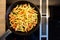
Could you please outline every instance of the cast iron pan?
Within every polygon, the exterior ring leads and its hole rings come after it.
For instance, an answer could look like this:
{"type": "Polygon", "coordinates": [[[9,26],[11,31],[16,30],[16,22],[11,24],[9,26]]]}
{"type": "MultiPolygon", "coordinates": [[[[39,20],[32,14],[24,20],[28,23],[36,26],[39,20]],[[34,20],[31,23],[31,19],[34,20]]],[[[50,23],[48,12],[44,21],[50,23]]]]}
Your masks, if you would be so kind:
{"type": "Polygon", "coordinates": [[[29,35],[35,31],[39,26],[40,24],[40,20],[41,18],[39,10],[33,3],[26,1],[18,1],[14,3],[9,7],[5,16],[6,22],[8,29],[6,33],[4,34],[8,36],[8,34],[10,34],[12,32],[19,35],[29,35]],[[14,31],[14,29],[10,27],[9,16],[9,15],[13,8],[17,6],[17,5],[24,4],[28,4],[28,3],[32,6],[30,7],[35,7],[35,9],[38,13],[38,22],[36,26],[37,27],[34,27],[31,31],[27,32],[14,31]]]}

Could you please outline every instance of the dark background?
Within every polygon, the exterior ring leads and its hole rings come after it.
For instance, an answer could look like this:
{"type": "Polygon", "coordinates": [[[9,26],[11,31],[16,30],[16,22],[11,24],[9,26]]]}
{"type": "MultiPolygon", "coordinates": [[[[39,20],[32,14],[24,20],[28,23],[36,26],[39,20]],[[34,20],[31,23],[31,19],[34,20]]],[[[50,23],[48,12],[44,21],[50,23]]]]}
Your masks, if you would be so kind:
{"type": "Polygon", "coordinates": [[[49,25],[49,40],[60,40],[60,5],[56,5],[58,6],[49,6],[50,12],[49,25]]]}

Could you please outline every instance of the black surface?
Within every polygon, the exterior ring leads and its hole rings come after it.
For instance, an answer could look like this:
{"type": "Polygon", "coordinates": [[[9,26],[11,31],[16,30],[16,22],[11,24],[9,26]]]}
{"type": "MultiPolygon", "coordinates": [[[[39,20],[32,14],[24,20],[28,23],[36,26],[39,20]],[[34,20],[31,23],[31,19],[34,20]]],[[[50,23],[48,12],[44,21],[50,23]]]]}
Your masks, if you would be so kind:
{"type": "Polygon", "coordinates": [[[49,19],[49,40],[60,40],[60,6],[50,6],[49,9],[50,9],[50,13],[51,17],[49,19]]]}
{"type": "Polygon", "coordinates": [[[46,40],[46,37],[43,37],[42,40],[46,40]]]}

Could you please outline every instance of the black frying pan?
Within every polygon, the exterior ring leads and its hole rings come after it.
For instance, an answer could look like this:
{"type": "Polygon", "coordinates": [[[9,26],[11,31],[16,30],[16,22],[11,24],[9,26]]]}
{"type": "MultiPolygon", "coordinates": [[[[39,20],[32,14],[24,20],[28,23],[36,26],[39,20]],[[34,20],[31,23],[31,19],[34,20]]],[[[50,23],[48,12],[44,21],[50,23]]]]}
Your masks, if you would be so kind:
{"type": "Polygon", "coordinates": [[[39,10],[33,3],[26,1],[18,1],[14,3],[9,7],[5,16],[7,27],[10,29],[8,30],[7,31],[5,35],[7,34],[7,35],[11,33],[12,32],[19,35],[29,35],[35,31],[39,26],[40,24],[40,20],[41,18],[39,10]],[[35,7],[35,9],[38,13],[38,22],[36,26],[37,27],[34,27],[31,31],[27,32],[14,31],[14,29],[10,27],[9,16],[9,15],[13,8],[17,6],[17,5],[24,4],[28,4],[28,3],[32,6],[30,7],[35,7]]]}

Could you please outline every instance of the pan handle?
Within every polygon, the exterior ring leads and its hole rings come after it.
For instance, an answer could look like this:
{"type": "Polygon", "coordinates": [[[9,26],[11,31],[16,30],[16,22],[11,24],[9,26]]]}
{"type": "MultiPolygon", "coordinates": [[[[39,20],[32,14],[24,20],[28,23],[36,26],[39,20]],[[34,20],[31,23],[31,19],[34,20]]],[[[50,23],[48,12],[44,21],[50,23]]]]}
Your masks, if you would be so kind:
{"type": "Polygon", "coordinates": [[[12,33],[9,28],[0,38],[0,40],[4,40],[4,38],[5,38],[10,34],[12,33]]]}

